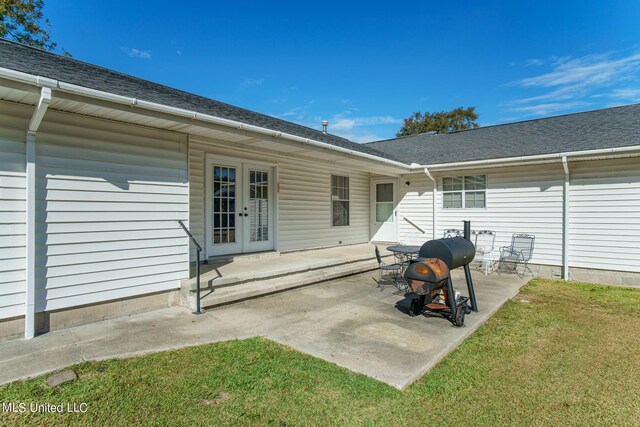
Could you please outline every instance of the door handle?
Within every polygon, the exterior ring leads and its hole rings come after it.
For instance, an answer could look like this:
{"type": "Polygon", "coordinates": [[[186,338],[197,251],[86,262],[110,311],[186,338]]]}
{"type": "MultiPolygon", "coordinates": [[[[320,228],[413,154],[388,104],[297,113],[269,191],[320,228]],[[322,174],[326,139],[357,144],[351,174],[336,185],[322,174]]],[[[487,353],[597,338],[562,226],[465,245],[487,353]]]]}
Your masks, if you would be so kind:
{"type": "Polygon", "coordinates": [[[249,215],[248,213],[244,213],[240,212],[238,214],[240,217],[245,216],[243,217],[248,217],[249,215]]]}

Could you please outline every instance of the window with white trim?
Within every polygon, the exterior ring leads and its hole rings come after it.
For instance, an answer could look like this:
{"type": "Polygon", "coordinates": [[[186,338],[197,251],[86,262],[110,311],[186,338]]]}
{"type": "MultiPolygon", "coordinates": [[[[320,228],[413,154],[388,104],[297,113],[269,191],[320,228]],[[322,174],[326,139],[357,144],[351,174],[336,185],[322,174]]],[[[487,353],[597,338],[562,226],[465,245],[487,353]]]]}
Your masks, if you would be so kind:
{"type": "Polygon", "coordinates": [[[332,175],[331,177],[332,205],[332,226],[349,226],[349,177],[332,175]]]}
{"type": "Polygon", "coordinates": [[[443,178],[443,208],[447,209],[466,208],[486,208],[486,175],[472,175],[470,176],[448,177],[443,178]]]}

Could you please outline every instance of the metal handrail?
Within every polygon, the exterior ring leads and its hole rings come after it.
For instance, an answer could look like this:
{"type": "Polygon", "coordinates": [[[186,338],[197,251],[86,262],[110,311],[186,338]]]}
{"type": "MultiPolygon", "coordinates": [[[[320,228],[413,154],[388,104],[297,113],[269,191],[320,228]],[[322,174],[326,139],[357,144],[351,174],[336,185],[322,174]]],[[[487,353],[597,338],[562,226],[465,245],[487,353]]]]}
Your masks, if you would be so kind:
{"type": "Polygon", "coordinates": [[[197,292],[196,311],[192,313],[198,315],[202,314],[200,302],[200,296],[201,292],[200,283],[200,255],[202,248],[195,239],[191,233],[184,224],[181,219],[177,221],[188,236],[195,247],[197,252],[196,260],[197,292]]]}

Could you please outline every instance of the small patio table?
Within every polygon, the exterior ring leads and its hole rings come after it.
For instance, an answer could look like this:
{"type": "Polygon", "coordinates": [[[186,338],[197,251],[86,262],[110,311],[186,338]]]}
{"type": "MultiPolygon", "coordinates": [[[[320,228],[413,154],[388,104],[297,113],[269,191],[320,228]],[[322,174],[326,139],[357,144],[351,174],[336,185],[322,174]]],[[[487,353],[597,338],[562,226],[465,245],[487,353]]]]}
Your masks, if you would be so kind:
{"type": "Polygon", "coordinates": [[[402,245],[388,246],[387,249],[388,251],[392,252],[402,267],[401,273],[403,274],[412,258],[419,253],[421,246],[402,245]]]}

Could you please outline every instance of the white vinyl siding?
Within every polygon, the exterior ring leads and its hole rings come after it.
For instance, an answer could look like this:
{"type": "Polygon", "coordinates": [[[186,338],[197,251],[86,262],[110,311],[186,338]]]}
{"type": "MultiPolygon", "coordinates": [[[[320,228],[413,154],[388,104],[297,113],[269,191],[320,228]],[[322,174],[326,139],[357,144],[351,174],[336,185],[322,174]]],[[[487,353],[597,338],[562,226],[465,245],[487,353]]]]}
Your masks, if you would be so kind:
{"type": "Polygon", "coordinates": [[[433,228],[433,184],[424,173],[405,175],[400,178],[398,212],[399,224],[399,241],[406,244],[419,245],[432,238],[433,228]],[[411,221],[423,230],[424,234],[414,227],[407,221],[411,221]],[[410,185],[406,186],[407,181],[410,185]]]}
{"type": "Polygon", "coordinates": [[[176,220],[188,220],[187,151],[185,135],[118,124],[49,111],[38,133],[36,144],[37,168],[37,233],[38,237],[36,311],[52,310],[180,288],[180,280],[188,277],[188,240],[176,220]]]}
{"type": "Polygon", "coordinates": [[[483,171],[468,171],[463,175],[474,175],[482,173],[487,175],[487,205],[485,209],[472,209],[456,210],[442,209],[441,193],[439,191],[437,235],[441,238],[445,229],[463,229],[463,220],[471,220],[472,230],[492,230],[496,232],[495,247],[508,246],[514,233],[534,234],[536,238],[533,258],[530,263],[558,266],[562,264],[562,217],[563,173],[562,167],[559,163],[539,166],[497,168],[483,171]]]}
{"type": "Polygon", "coordinates": [[[24,116],[16,115],[8,108],[10,104],[0,102],[0,319],[24,315],[25,301],[26,261],[26,206],[25,145],[26,129],[28,121],[24,116]]]}
{"type": "MultiPolygon", "coordinates": [[[[560,164],[542,166],[496,168],[488,170],[466,171],[462,173],[449,172],[438,177],[437,220],[436,237],[441,238],[445,229],[462,229],[464,220],[471,220],[473,230],[486,229],[496,231],[496,247],[509,245],[512,233],[527,233],[536,235],[533,263],[553,265],[562,265],[562,194],[563,172],[560,164]],[[488,203],[485,209],[443,209],[442,204],[442,176],[467,176],[479,174],[486,175],[487,185],[486,195],[488,203]]],[[[430,181],[426,181],[423,174],[402,176],[401,182],[410,181],[412,186],[406,188],[399,206],[400,216],[409,218],[427,232],[423,235],[405,221],[401,222],[401,241],[409,243],[423,243],[431,238],[432,208],[432,189],[430,181]]]]}
{"type": "Polygon", "coordinates": [[[205,244],[205,191],[204,170],[206,153],[248,161],[262,161],[276,165],[277,182],[275,182],[277,209],[276,217],[277,223],[276,250],[287,251],[367,242],[369,238],[369,211],[370,207],[369,192],[370,182],[368,172],[349,171],[350,184],[350,227],[332,227],[331,184],[330,175],[339,175],[344,172],[327,161],[246,149],[225,142],[192,137],[190,141],[190,220],[194,234],[200,243],[205,244]]]}
{"type": "Polygon", "coordinates": [[[594,269],[640,272],[640,158],[575,162],[569,162],[571,180],[569,229],[570,233],[569,261],[571,266],[594,269]]]}

